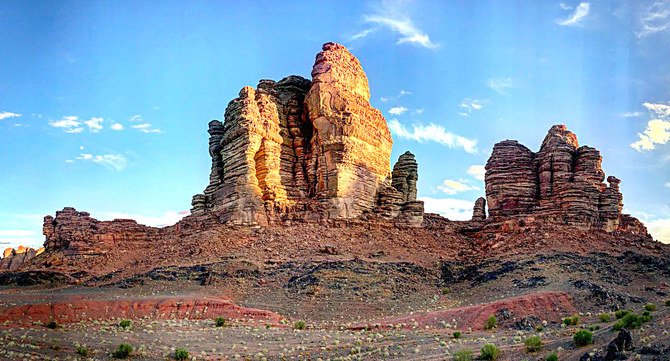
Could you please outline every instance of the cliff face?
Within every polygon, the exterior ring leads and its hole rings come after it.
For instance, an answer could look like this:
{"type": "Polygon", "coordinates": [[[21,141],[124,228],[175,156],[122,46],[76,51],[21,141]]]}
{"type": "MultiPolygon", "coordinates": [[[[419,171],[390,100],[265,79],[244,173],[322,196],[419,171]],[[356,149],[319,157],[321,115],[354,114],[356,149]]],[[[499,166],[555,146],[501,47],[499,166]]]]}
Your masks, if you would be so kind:
{"type": "Polygon", "coordinates": [[[209,125],[209,147],[212,164],[209,184],[203,194],[196,195],[192,202],[192,214],[215,213],[223,223],[252,225],[257,224],[271,224],[289,220],[353,219],[374,208],[378,191],[390,182],[390,156],[392,141],[386,122],[380,111],[369,104],[370,93],[367,78],[358,60],[341,45],[328,42],[316,57],[312,72],[312,81],[296,76],[290,76],[278,82],[263,79],[256,88],[246,87],[240,91],[239,97],[230,102],[226,110],[224,122],[212,121],[209,125]]]}
{"type": "Polygon", "coordinates": [[[563,125],[555,125],[549,131],[542,144],[540,151],[537,154],[515,141],[507,140],[496,144],[486,166],[485,182],[489,213],[494,221],[514,216],[531,216],[547,222],[570,225],[582,229],[600,229],[610,232],[620,230],[641,234],[647,233],[642,224],[631,220],[630,216],[622,214],[623,203],[619,187],[620,180],[612,176],[607,178],[608,185],[604,184],[605,175],[601,167],[602,159],[599,150],[586,146],[579,146],[577,137],[563,125]],[[626,217],[625,227],[621,224],[623,217],[626,217]]]}

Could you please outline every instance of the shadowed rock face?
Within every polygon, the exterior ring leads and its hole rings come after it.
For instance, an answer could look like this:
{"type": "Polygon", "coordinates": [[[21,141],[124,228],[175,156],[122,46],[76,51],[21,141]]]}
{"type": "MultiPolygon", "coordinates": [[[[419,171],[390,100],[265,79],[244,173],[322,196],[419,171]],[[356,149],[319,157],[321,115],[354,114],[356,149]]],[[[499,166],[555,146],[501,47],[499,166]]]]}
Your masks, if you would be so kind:
{"type": "MultiPolygon", "coordinates": [[[[607,178],[609,186],[603,183],[605,175],[601,167],[602,157],[597,149],[586,146],[579,146],[577,137],[563,125],[555,125],[549,131],[538,153],[534,153],[516,141],[507,140],[496,144],[486,166],[485,183],[490,216],[495,219],[513,216],[532,216],[549,222],[574,226],[583,229],[595,228],[610,231],[620,230],[623,204],[619,186],[620,181],[615,177],[611,176],[607,178]]],[[[625,229],[642,235],[647,233],[640,222],[631,221],[630,216],[626,216],[625,229]]]]}
{"type": "Polygon", "coordinates": [[[270,224],[286,220],[335,219],[355,218],[374,207],[379,188],[388,183],[392,140],[386,122],[380,111],[369,104],[370,93],[367,78],[358,60],[342,46],[334,43],[326,43],[316,58],[312,73],[312,81],[296,76],[290,76],[279,81],[261,80],[256,89],[245,87],[226,109],[224,122],[212,121],[209,125],[209,150],[212,161],[210,181],[203,194],[195,195],[192,201],[192,214],[215,213],[223,223],[240,224],[270,224]]]}
{"type": "Polygon", "coordinates": [[[32,248],[21,246],[17,248],[9,248],[5,249],[3,253],[2,258],[0,258],[0,270],[6,270],[13,271],[18,269],[35,257],[43,252],[45,248],[40,248],[36,250],[32,248]]]}

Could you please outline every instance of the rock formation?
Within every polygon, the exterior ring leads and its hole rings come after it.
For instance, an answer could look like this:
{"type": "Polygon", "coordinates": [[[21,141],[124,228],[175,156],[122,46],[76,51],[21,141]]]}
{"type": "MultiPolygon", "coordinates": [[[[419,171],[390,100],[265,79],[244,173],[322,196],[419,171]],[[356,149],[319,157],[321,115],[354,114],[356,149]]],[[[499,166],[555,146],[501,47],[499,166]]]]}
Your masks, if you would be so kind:
{"type": "Polygon", "coordinates": [[[18,269],[35,257],[40,254],[44,251],[43,247],[36,250],[35,249],[23,246],[20,246],[15,249],[11,248],[4,249],[3,256],[0,260],[0,271],[6,270],[13,271],[18,269]]]}
{"type": "Polygon", "coordinates": [[[422,225],[424,212],[424,206],[423,201],[416,201],[417,192],[416,185],[418,178],[418,165],[414,155],[408,151],[401,155],[393,168],[391,179],[391,184],[383,187],[379,190],[375,208],[372,212],[384,219],[392,220],[395,219],[404,225],[413,226],[418,226],[422,225]]]}
{"type": "MultiPolygon", "coordinates": [[[[224,122],[212,121],[209,125],[209,150],[212,162],[209,184],[203,193],[192,197],[193,215],[213,213],[224,223],[250,225],[275,223],[296,220],[300,221],[355,218],[374,208],[378,193],[389,181],[390,159],[392,140],[385,120],[380,111],[369,105],[370,93],[367,78],[358,60],[342,46],[334,43],[326,43],[316,58],[312,71],[312,81],[296,76],[290,76],[279,81],[261,80],[256,89],[245,87],[226,109],[224,122]]],[[[406,177],[403,181],[406,187],[414,187],[414,199],[416,191],[415,181],[406,177]]]]}
{"type": "Polygon", "coordinates": [[[486,199],[482,197],[479,197],[475,202],[475,204],[473,208],[473,213],[471,221],[476,221],[478,222],[485,221],[486,217],[486,199]]]}
{"type": "Polygon", "coordinates": [[[576,136],[563,125],[555,125],[549,131],[538,153],[534,153],[516,141],[508,140],[496,144],[486,166],[485,183],[490,216],[496,221],[511,216],[531,216],[535,219],[560,224],[565,224],[584,229],[602,229],[610,232],[620,230],[625,216],[625,227],[641,234],[646,234],[646,230],[628,216],[621,213],[623,207],[622,198],[619,188],[620,180],[612,176],[607,178],[608,186],[603,183],[605,175],[601,167],[602,158],[598,150],[587,146],[579,146],[576,136]]]}

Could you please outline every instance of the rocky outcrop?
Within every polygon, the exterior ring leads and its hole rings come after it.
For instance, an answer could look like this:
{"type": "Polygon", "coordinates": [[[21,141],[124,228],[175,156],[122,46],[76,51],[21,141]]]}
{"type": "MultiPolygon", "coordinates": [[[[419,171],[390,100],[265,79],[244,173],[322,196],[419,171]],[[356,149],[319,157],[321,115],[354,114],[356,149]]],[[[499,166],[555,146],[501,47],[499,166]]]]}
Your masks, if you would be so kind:
{"type": "MultiPolygon", "coordinates": [[[[358,60],[342,45],[327,42],[316,58],[311,81],[298,76],[290,76],[279,81],[261,80],[256,89],[247,86],[227,105],[224,123],[215,120],[209,123],[209,151],[212,161],[209,183],[204,192],[192,198],[192,215],[212,213],[226,224],[262,225],[282,222],[356,218],[375,207],[379,192],[388,185],[392,140],[385,120],[380,111],[369,105],[370,93],[367,78],[358,60]]],[[[403,203],[407,203],[409,198],[416,198],[416,177],[407,176],[401,180],[404,184],[403,203]]],[[[408,172],[410,168],[397,171],[408,172]]]]}
{"type": "Polygon", "coordinates": [[[482,197],[479,197],[475,202],[475,204],[473,208],[473,213],[471,221],[473,221],[480,222],[485,220],[486,218],[486,199],[482,197]]]}
{"type": "Polygon", "coordinates": [[[380,217],[387,220],[392,220],[399,224],[410,226],[421,226],[423,222],[424,210],[424,202],[416,200],[416,183],[418,179],[418,164],[414,156],[411,152],[407,151],[399,157],[393,168],[391,179],[391,184],[384,186],[379,190],[375,208],[372,211],[373,215],[380,217]]]}
{"type": "Polygon", "coordinates": [[[116,219],[112,221],[100,221],[92,217],[86,212],[78,212],[75,208],[67,207],[57,212],[55,218],[49,215],[44,218],[43,233],[46,238],[44,245],[46,250],[62,250],[71,255],[91,255],[104,253],[113,247],[123,244],[125,248],[136,246],[143,247],[160,239],[160,229],[141,225],[131,219],[116,219]]]}
{"type": "Polygon", "coordinates": [[[647,232],[638,226],[639,222],[621,214],[623,206],[619,185],[620,180],[612,176],[607,178],[608,186],[603,183],[605,175],[601,167],[602,157],[597,149],[586,146],[579,146],[577,137],[563,125],[555,125],[549,130],[538,153],[534,153],[516,141],[507,140],[496,144],[486,166],[486,192],[490,217],[499,220],[512,216],[526,216],[556,224],[565,224],[584,229],[602,229],[610,232],[625,229],[630,229],[640,233],[647,232]],[[625,224],[621,221],[626,217],[625,224]]]}
{"type": "Polygon", "coordinates": [[[35,257],[43,252],[45,248],[40,248],[36,250],[32,248],[20,246],[15,249],[11,248],[4,249],[3,256],[0,260],[0,271],[5,270],[13,271],[18,269],[35,257]]]}

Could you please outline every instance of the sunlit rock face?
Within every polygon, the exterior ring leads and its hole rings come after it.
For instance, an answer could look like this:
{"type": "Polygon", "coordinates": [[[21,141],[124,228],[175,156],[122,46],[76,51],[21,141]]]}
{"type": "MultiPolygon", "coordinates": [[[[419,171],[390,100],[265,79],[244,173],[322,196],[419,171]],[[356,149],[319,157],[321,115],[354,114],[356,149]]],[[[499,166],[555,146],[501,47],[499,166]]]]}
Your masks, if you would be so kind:
{"type": "Polygon", "coordinates": [[[359,61],[342,45],[327,42],[316,58],[311,81],[298,76],[290,76],[279,81],[261,80],[256,88],[244,87],[237,98],[231,101],[226,109],[224,122],[212,121],[209,125],[209,150],[212,162],[209,184],[203,192],[192,199],[193,215],[215,212],[223,223],[261,225],[294,220],[352,219],[373,208],[379,189],[390,181],[390,158],[392,139],[385,120],[380,111],[369,104],[370,93],[367,78],[359,61]]]}
{"type": "Polygon", "coordinates": [[[638,226],[642,223],[633,221],[631,216],[622,214],[623,203],[619,187],[620,180],[612,176],[607,178],[608,185],[604,184],[605,174],[601,168],[602,158],[597,149],[586,146],[580,147],[576,136],[563,125],[554,125],[549,131],[543,142],[539,152],[534,153],[516,141],[508,140],[496,144],[486,166],[486,192],[490,216],[494,219],[512,216],[526,215],[549,222],[569,225],[582,229],[596,228],[611,231],[624,230],[619,226],[624,216],[626,220],[625,228],[640,233],[647,233],[638,226]]]}
{"type": "Polygon", "coordinates": [[[5,249],[3,253],[2,258],[0,258],[0,271],[14,271],[28,264],[28,262],[44,251],[44,248],[35,249],[28,247],[20,246],[15,249],[13,248],[9,248],[5,249]]]}

